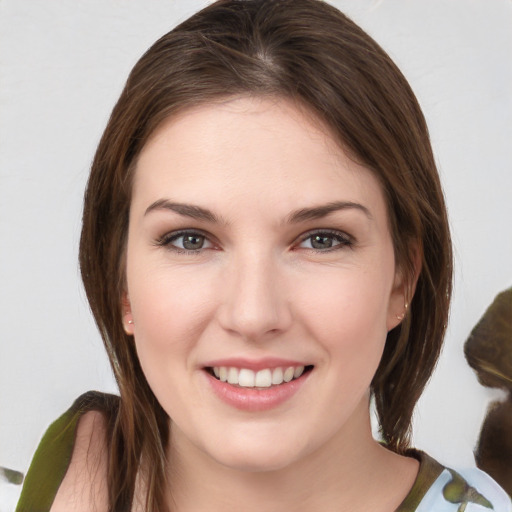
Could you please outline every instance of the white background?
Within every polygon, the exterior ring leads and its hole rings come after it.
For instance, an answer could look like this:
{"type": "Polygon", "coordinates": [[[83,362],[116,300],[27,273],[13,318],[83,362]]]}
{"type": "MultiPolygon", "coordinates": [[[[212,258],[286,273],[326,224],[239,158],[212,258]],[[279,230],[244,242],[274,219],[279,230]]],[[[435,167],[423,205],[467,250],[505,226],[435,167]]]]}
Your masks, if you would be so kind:
{"type": "MultiPolygon", "coordinates": [[[[37,443],[46,427],[84,391],[94,389],[115,392],[115,385],[80,284],[77,260],[82,195],[95,147],[128,73],[137,59],[153,41],[207,2],[166,0],[0,0],[0,465],[25,472],[37,443]]],[[[373,36],[397,62],[415,90],[426,115],[447,198],[455,248],[456,277],[454,300],[445,349],[437,371],[421,401],[414,420],[414,443],[448,465],[462,466],[473,465],[472,452],[489,399],[496,394],[479,386],[461,351],[468,333],[497,293],[512,284],[512,2],[508,0],[348,0],[334,2],[373,36]]]]}

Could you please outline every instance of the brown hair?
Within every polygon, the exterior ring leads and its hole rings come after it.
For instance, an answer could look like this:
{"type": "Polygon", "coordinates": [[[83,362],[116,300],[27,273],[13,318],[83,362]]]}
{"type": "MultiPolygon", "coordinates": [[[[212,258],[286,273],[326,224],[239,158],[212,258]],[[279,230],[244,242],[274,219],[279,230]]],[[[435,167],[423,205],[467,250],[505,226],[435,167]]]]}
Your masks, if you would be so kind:
{"type": "Polygon", "coordinates": [[[451,244],[444,201],[424,118],[409,84],[385,52],[361,29],[331,5],[317,0],[222,0],[203,9],[157,41],[136,64],[115,107],[95,155],[85,196],[80,253],[81,270],[88,298],[108,353],[120,391],[121,403],[112,428],[108,482],[111,510],[127,510],[132,500],[139,461],[147,463],[143,467],[148,488],[146,503],[147,510],[164,510],[166,451],[169,435],[168,418],[149,387],[140,366],[132,339],[123,331],[121,305],[124,276],[123,257],[127,233],[132,178],[138,154],[150,136],[163,120],[186,108],[236,95],[269,95],[291,99],[315,114],[344,149],[376,174],[385,192],[397,263],[413,288],[416,258],[421,259],[421,270],[407,316],[402,324],[388,333],[384,354],[372,384],[382,435],[390,449],[402,454],[408,446],[412,411],[437,361],[445,331],[451,290],[452,268],[451,244]]]}

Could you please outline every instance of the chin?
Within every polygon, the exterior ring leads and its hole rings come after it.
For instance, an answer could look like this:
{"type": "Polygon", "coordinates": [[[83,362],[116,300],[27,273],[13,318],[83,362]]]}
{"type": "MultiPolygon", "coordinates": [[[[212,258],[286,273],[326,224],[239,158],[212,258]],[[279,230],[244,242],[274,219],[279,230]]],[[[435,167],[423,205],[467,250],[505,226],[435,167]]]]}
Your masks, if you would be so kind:
{"type": "Polygon", "coordinates": [[[295,444],[291,442],[287,447],[286,443],[278,442],[269,437],[265,443],[230,443],[227,450],[225,444],[222,451],[218,450],[210,451],[209,455],[218,463],[233,470],[244,472],[259,473],[278,471],[290,466],[294,464],[303,454],[303,450],[295,444]]]}
{"type": "Polygon", "coordinates": [[[217,462],[233,470],[242,472],[253,473],[265,473],[278,471],[290,466],[296,459],[296,453],[293,457],[287,454],[273,454],[268,457],[262,456],[262,453],[248,453],[246,452],[242,454],[238,453],[231,457],[230,454],[225,454],[221,457],[217,458],[217,462]]]}

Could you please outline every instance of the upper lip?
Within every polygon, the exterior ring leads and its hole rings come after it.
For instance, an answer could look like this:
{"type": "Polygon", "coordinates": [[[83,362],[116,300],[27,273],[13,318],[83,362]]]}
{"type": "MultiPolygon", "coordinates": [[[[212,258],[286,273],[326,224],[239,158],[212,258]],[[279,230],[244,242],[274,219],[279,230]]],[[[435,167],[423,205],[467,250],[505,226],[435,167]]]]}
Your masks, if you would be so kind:
{"type": "Polygon", "coordinates": [[[297,360],[269,357],[258,359],[237,358],[229,357],[231,358],[219,359],[206,362],[203,366],[207,368],[220,367],[231,367],[249,369],[254,371],[258,371],[264,369],[272,369],[280,367],[285,368],[303,366],[308,366],[309,363],[297,361],[297,360]]]}

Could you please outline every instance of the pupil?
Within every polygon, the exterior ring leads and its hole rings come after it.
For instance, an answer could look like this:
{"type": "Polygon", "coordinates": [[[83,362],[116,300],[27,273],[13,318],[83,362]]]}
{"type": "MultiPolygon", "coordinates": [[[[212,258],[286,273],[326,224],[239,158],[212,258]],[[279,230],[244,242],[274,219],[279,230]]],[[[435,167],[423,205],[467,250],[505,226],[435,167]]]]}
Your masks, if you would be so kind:
{"type": "Polygon", "coordinates": [[[192,250],[200,249],[202,246],[204,241],[204,237],[200,236],[193,235],[189,235],[184,237],[183,245],[185,249],[192,250]]]}
{"type": "Polygon", "coordinates": [[[331,248],[332,246],[332,238],[328,236],[315,235],[312,239],[312,247],[318,249],[327,248],[331,248]]]}

